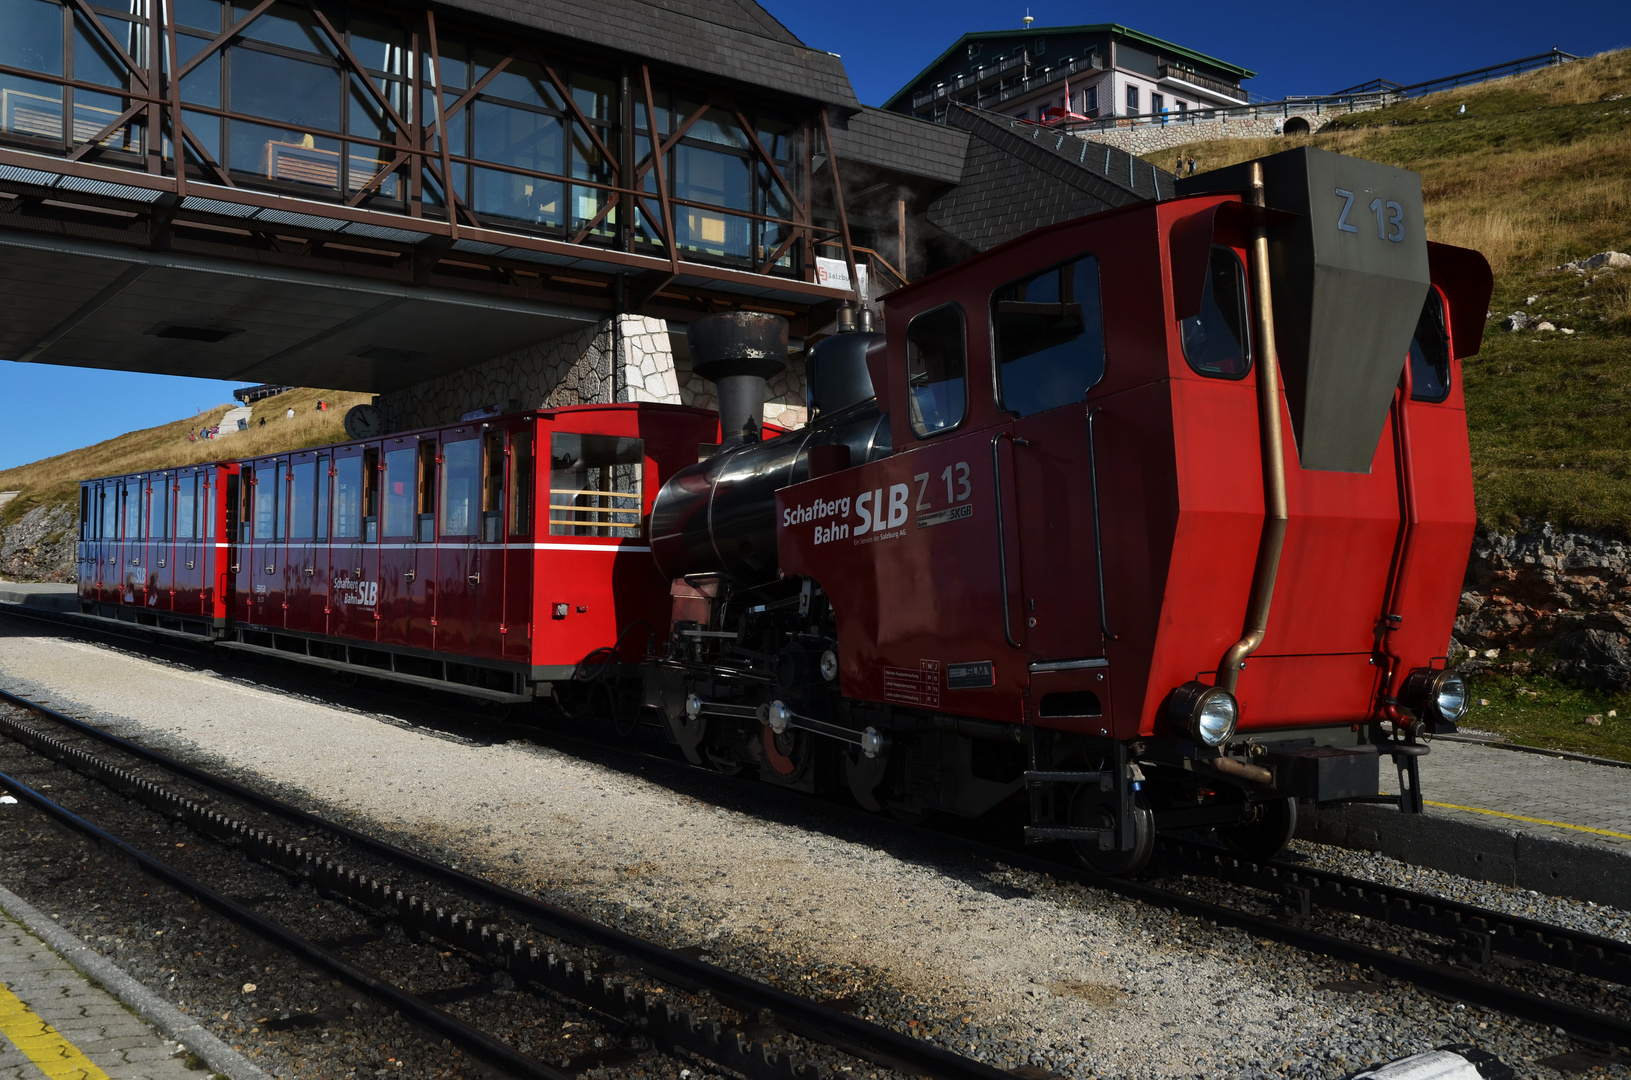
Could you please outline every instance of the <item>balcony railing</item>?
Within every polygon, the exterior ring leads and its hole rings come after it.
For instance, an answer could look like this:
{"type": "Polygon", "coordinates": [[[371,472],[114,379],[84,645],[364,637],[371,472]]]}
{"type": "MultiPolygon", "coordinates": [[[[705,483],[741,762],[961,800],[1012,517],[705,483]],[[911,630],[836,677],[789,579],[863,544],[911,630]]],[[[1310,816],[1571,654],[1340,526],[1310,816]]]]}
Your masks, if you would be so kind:
{"type": "Polygon", "coordinates": [[[1172,64],[1162,64],[1158,70],[1161,79],[1178,80],[1223,96],[1233,98],[1242,102],[1247,101],[1247,93],[1237,85],[1210,78],[1172,64]]]}
{"type": "Polygon", "coordinates": [[[1023,52],[1001,59],[993,64],[982,66],[969,73],[940,84],[912,97],[912,110],[918,111],[950,97],[968,88],[982,86],[994,80],[999,80],[1016,70],[1023,69],[1030,60],[1029,53],[1023,52]]]}

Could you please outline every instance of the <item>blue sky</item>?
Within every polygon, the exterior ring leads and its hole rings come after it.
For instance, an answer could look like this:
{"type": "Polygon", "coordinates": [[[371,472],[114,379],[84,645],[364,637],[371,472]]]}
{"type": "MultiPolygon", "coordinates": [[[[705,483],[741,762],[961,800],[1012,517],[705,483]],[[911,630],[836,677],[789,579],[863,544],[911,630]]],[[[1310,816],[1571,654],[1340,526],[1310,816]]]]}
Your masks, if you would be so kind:
{"type": "MultiPolygon", "coordinates": [[[[1631,4],[1623,0],[1571,0],[1550,4],[1495,2],[1316,4],[1263,0],[1249,6],[1176,0],[1157,6],[1040,0],[1029,4],[942,0],[930,3],[883,0],[768,0],[766,7],[809,44],[841,55],[862,103],[881,104],[966,31],[1019,28],[1028,9],[1039,27],[1115,21],[1259,72],[1246,86],[1266,97],[1327,92],[1378,77],[1408,84],[1559,48],[1583,55],[1631,45],[1631,4]]],[[[178,419],[229,399],[233,383],[0,362],[0,470],[132,430],[178,419]]]]}

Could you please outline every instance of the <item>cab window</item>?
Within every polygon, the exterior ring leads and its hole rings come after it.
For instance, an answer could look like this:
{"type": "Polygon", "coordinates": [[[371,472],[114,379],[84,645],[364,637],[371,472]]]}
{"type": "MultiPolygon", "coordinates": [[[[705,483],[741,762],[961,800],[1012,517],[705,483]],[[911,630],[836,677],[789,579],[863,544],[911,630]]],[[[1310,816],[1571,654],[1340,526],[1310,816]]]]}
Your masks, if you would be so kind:
{"type": "Polygon", "coordinates": [[[1105,360],[1098,268],[1095,257],[1086,256],[1004,286],[992,295],[992,313],[1002,406],[1022,417],[1084,400],[1087,391],[1104,376],[1105,360]]]}
{"type": "Polygon", "coordinates": [[[1450,389],[1450,353],[1443,300],[1437,288],[1430,286],[1409,351],[1411,373],[1412,399],[1431,402],[1442,402],[1448,396],[1450,389]]]}
{"type": "Polygon", "coordinates": [[[911,426],[918,437],[926,438],[957,427],[965,416],[967,404],[966,373],[966,338],[964,317],[960,305],[950,304],[918,316],[909,325],[907,331],[907,383],[909,391],[908,409],[911,426]]]}
{"type": "Polygon", "coordinates": [[[1180,323],[1180,338],[1185,357],[1192,369],[1203,376],[1232,379],[1240,379],[1250,370],[1251,350],[1244,267],[1234,249],[1214,244],[1209,261],[1200,313],[1180,323]]]}

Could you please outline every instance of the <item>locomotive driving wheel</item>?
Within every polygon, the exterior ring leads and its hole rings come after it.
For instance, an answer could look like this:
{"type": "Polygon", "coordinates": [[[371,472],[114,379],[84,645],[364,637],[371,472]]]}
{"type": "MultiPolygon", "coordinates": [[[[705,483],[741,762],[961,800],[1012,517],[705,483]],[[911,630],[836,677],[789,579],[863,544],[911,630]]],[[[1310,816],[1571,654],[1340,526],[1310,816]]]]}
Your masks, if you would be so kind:
{"type": "MultiPolygon", "coordinates": [[[[1106,877],[1133,877],[1144,870],[1153,855],[1155,838],[1153,815],[1141,794],[1134,793],[1130,808],[1133,831],[1133,845],[1131,850],[1121,850],[1116,845],[1105,851],[1096,841],[1071,841],[1080,863],[1092,873],[1106,877]]],[[[1115,829],[1117,822],[1117,801],[1114,793],[1102,792],[1096,784],[1084,784],[1076,790],[1069,808],[1069,825],[1076,827],[1103,829],[1115,829]]]]}
{"type": "Polygon", "coordinates": [[[790,728],[778,734],[766,724],[762,729],[762,745],[765,763],[769,767],[764,776],[773,783],[793,784],[802,779],[809,770],[814,757],[813,748],[809,734],[801,729],[790,728]]]}
{"type": "Polygon", "coordinates": [[[1298,820],[1296,798],[1287,798],[1247,804],[1241,823],[1217,828],[1220,838],[1226,846],[1242,855],[1261,861],[1271,860],[1284,849],[1294,835],[1298,820]]]}

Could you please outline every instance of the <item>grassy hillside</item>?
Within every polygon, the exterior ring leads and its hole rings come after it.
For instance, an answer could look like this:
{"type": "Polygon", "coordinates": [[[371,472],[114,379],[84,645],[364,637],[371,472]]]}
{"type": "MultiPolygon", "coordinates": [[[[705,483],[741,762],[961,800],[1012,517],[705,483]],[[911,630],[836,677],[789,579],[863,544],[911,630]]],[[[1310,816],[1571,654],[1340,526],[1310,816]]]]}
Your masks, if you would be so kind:
{"type": "MultiPolygon", "coordinates": [[[[1488,524],[1510,526],[1528,518],[1631,534],[1631,269],[1582,275],[1550,268],[1606,250],[1631,252],[1631,51],[1622,51],[1481,85],[1448,91],[1379,111],[1351,114],[1313,136],[1200,142],[1180,148],[1203,171],[1306,144],[1411,169],[1422,174],[1429,239],[1477,248],[1491,261],[1497,279],[1483,351],[1465,365],[1465,382],[1480,517],[1488,524]],[[1498,320],[1519,309],[1559,330],[1504,333],[1498,320]]],[[[1168,168],[1176,150],[1147,154],[1149,162],[1168,168]]]]}
{"type": "Polygon", "coordinates": [[[353,405],[370,400],[370,394],[298,388],[254,403],[250,430],[221,439],[191,442],[187,434],[218,423],[231,406],[221,405],[195,417],[122,435],[97,444],[0,472],[0,491],[19,491],[19,495],[0,509],[0,528],[9,525],[35,506],[76,503],[78,482],[86,478],[228,458],[247,457],[343,440],[343,414],[353,405]],[[314,405],[320,397],[330,404],[330,410],[318,413],[314,405]],[[293,420],[285,419],[288,408],[297,410],[293,420]]]}

